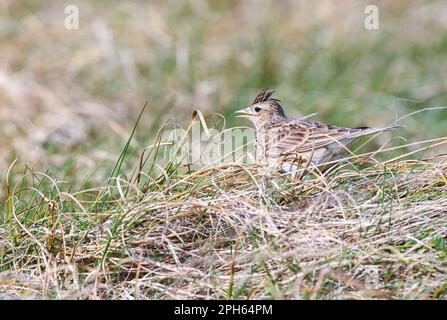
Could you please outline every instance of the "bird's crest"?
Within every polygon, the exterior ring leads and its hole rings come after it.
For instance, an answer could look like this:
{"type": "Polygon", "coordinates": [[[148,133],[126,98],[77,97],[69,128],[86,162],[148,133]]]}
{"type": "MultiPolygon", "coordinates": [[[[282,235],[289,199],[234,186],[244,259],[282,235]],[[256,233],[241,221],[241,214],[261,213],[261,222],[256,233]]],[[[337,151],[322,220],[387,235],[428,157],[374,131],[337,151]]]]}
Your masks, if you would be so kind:
{"type": "Polygon", "coordinates": [[[281,100],[275,98],[271,98],[274,92],[274,90],[264,89],[256,96],[252,104],[255,104],[260,102],[264,102],[270,100],[278,102],[281,100]]]}

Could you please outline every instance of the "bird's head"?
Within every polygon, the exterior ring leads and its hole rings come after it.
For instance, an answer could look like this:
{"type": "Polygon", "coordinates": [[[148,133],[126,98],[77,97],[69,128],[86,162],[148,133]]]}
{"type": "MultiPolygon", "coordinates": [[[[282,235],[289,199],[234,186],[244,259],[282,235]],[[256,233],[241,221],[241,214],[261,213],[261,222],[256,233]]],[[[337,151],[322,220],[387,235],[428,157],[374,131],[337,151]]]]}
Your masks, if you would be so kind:
{"type": "Polygon", "coordinates": [[[258,128],[265,124],[266,122],[275,121],[280,121],[286,119],[286,116],[280,104],[280,100],[271,97],[274,92],[275,91],[271,90],[265,89],[258,94],[250,106],[241,110],[235,112],[241,115],[237,116],[247,118],[258,128]]]}

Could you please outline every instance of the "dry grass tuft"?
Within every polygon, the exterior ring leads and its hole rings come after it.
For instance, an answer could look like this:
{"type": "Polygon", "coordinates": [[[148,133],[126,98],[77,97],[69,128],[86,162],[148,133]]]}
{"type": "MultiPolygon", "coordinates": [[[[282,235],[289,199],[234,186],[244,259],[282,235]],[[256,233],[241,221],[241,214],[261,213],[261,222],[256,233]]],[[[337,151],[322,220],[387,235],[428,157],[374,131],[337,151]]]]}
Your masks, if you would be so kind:
{"type": "Polygon", "coordinates": [[[369,165],[348,162],[326,176],[309,173],[301,180],[276,174],[269,179],[260,176],[257,166],[228,163],[209,167],[185,174],[165,172],[156,178],[126,179],[122,177],[112,178],[102,187],[71,193],[61,191],[63,182],[35,172],[28,174],[34,183],[22,188],[19,183],[8,185],[8,195],[2,203],[4,213],[1,226],[0,289],[2,298],[152,299],[224,299],[315,299],[366,298],[429,299],[446,298],[447,249],[445,244],[447,232],[447,155],[441,155],[435,158],[369,165]]]}

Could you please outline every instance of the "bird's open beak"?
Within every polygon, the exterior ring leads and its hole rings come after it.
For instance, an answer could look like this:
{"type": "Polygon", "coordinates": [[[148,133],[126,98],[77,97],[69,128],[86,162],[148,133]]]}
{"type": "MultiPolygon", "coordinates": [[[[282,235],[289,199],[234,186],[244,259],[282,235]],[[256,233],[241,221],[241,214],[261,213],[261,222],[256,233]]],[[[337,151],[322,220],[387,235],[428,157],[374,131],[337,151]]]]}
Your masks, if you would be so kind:
{"type": "Polygon", "coordinates": [[[252,115],[245,110],[247,109],[244,109],[240,110],[234,112],[240,114],[240,115],[235,116],[241,118],[246,118],[251,116],[252,115]]]}

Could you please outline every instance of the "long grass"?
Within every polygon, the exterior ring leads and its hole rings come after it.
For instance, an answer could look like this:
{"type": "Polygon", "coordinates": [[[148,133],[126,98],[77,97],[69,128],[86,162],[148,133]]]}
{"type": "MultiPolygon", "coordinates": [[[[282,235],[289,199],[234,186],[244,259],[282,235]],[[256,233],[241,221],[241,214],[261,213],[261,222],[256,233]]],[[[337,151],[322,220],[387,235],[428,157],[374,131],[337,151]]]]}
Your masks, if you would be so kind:
{"type": "MultiPolygon", "coordinates": [[[[267,178],[256,164],[224,163],[187,170],[170,158],[157,172],[151,172],[151,153],[144,153],[132,176],[127,177],[116,170],[102,186],[84,190],[68,190],[64,182],[43,173],[26,170],[21,178],[12,181],[7,177],[6,197],[1,202],[1,223],[0,290],[2,298],[149,299],[339,299],[343,298],[430,299],[445,298],[447,258],[446,238],[447,232],[447,168],[446,155],[415,159],[412,153],[382,162],[375,159],[377,152],[350,157],[323,175],[312,170],[294,177],[277,172],[267,178]]],[[[419,144],[427,149],[447,140],[443,138],[419,144]]],[[[126,146],[117,161],[117,166],[121,165],[126,153],[126,146]]],[[[158,152],[166,147],[159,140],[158,152]]]]}

